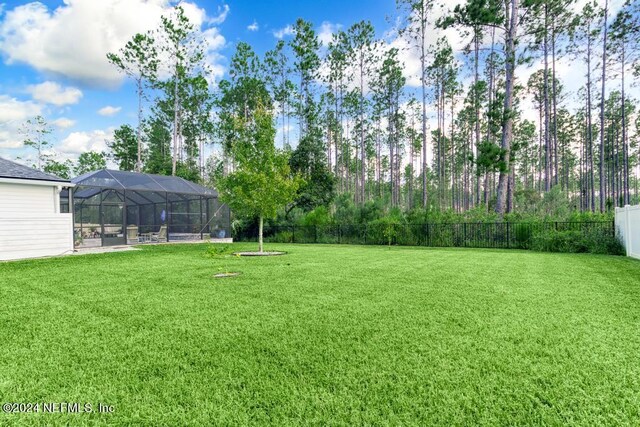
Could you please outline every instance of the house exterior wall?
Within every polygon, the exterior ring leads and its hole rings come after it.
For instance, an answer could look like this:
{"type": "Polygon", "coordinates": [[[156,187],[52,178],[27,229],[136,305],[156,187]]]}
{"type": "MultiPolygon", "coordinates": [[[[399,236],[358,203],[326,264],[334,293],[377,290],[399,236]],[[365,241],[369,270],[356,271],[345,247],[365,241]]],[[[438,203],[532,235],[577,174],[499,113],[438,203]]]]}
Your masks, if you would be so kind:
{"type": "Polygon", "coordinates": [[[73,251],[73,234],[72,213],[59,213],[59,194],[60,184],[23,180],[0,180],[0,260],[8,260],[59,255],[73,251]]]}
{"type": "Polygon", "coordinates": [[[640,259],[640,205],[634,206],[628,205],[622,208],[616,208],[615,213],[615,224],[618,235],[626,250],[627,256],[628,256],[640,259]]]}

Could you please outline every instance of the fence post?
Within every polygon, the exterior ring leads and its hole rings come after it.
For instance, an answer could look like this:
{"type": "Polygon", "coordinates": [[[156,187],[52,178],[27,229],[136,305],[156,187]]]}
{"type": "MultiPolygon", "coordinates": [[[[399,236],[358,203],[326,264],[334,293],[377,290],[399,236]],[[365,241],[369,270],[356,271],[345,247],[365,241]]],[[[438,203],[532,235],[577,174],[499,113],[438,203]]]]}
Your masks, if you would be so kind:
{"type": "Polygon", "coordinates": [[[426,241],[426,246],[431,246],[430,243],[430,236],[429,223],[427,223],[426,226],[426,236],[425,243],[426,241]]]}
{"type": "Polygon", "coordinates": [[[506,222],[506,227],[507,243],[507,247],[509,250],[510,246],[510,223],[508,222],[506,222]]]}
{"type": "Polygon", "coordinates": [[[317,225],[314,225],[314,243],[317,243],[318,236],[317,229],[317,225]]]}
{"type": "MultiPolygon", "coordinates": [[[[625,204],[624,209],[624,224],[625,229],[624,231],[625,247],[625,251],[627,256],[631,256],[632,249],[631,246],[630,224],[629,211],[630,206],[625,204]]],[[[615,234],[615,221],[614,223],[614,236],[615,234]]]]}
{"type": "Polygon", "coordinates": [[[468,246],[467,245],[467,222],[463,223],[463,235],[464,247],[468,246]]]}
{"type": "Polygon", "coordinates": [[[295,225],[293,225],[291,226],[292,230],[292,243],[295,243],[295,225]]]}

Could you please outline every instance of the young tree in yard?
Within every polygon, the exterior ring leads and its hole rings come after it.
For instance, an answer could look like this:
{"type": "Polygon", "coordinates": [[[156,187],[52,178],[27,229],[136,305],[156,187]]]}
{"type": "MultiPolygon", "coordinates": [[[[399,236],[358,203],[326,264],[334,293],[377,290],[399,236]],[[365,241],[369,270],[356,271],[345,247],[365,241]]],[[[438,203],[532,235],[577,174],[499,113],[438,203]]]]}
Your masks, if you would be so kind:
{"type": "Polygon", "coordinates": [[[158,59],[154,40],[151,35],[138,33],[117,53],[108,53],[106,58],[121,71],[133,79],[136,85],[136,89],[138,101],[138,122],[136,134],[137,152],[137,159],[135,167],[136,172],[140,172],[142,168],[142,142],[143,108],[144,90],[146,86],[151,85],[155,81],[158,65],[158,59]]]}
{"type": "Polygon", "coordinates": [[[265,218],[274,218],[278,210],[294,200],[300,184],[300,178],[291,175],[288,153],[275,147],[275,138],[276,132],[271,114],[263,109],[257,109],[249,119],[239,116],[235,121],[237,141],[233,146],[234,156],[236,163],[236,169],[225,176],[219,175],[216,180],[217,185],[221,198],[236,213],[250,217],[257,217],[259,221],[259,251],[263,253],[263,223],[265,218]]]}
{"type": "Polygon", "coordinates": [[[137,139],[136,131],[129,125],[125,124],[114,130],[113,139],[107,142],[107,145],[110,149],[111,155],[119,164],[119,169],[125,171],[132,171],[137,168],[137,162],[140,154],[139,149],[140,146],[137,139]]]}
{"type": "Polygon", "coordinates": [[[24,139],[24,145],[32,148],[36,150],[36,166],[38,170],[42,170],[43,163],[46,159],[45,150],[51,146],[48,138],[52,131],[51,127],[50,127],[42,116],[37,116],[26,121],[19,130],[24,139]]]}
{"type": "Polygon", "coordinates": [[[78,176],[90,172],[107,168],[106,167],[106,157],[105,153],[101,152],[90,151],[82,153],[79,157],[75,167],[75,174],[78,176]]]}

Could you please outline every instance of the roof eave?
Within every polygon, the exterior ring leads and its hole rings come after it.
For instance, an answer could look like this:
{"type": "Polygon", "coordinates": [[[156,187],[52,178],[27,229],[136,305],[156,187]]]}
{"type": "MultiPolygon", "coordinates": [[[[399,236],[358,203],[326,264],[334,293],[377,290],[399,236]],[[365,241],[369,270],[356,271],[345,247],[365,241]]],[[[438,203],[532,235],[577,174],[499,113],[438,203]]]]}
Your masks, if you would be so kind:
{"type": "Polygon", "coordinates": [[[63,181],[45,180],[30,178],[3,177],[0,177],[0,182],[5,183],[28,185],[52,186],[73,187],[76,185],[68,181],[63,181]]]}

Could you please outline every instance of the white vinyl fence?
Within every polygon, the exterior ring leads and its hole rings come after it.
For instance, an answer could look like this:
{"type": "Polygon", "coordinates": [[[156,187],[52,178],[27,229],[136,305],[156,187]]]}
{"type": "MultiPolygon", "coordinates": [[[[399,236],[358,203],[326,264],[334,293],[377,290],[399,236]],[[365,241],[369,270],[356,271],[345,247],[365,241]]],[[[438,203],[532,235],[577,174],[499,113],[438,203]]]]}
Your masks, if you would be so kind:
{"type": "Polygon", "coordinates": [[[627,205],[622,208],[616,208],[615,213],[615,224],[618,235],[625,247],[627,256],[628,256],[640,259],[640,205],[636,206],[631,206],[627,205]]]}

